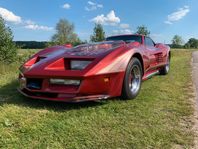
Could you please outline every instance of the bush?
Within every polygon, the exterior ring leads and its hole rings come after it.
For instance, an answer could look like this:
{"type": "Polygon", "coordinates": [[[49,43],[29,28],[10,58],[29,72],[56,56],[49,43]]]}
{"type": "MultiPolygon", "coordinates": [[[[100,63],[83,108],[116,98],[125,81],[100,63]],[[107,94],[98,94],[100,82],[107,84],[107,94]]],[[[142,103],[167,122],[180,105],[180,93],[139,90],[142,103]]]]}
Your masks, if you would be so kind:
{"type": "Polygon", "coordinates": [[[6,26],[4,21],[0,16],[0,61],[6,63],[11,63],[15,61],[16,61],[17,53],[17,48],[13,41],[13,37],[12,32],[10,28],[6,26]]]}
{"type": "Polygon", "coordinates": [[[194,38],[190,38],[186,44],[183,46],[186,48],[193,48],[197,49],[198,47],[198,39],[194,38]]]}

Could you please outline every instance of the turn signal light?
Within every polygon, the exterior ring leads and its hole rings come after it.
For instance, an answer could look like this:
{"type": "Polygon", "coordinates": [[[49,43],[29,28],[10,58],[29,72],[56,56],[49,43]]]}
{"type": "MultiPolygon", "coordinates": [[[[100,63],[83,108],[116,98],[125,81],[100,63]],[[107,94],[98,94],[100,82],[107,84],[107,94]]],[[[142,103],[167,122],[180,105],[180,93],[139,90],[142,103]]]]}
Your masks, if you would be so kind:
{"type": "Polygon", "coordinates": [[[110,78],[106,77],[108,78],[104,78],[104,82],[108,83],[110,80],[110,78]]]}

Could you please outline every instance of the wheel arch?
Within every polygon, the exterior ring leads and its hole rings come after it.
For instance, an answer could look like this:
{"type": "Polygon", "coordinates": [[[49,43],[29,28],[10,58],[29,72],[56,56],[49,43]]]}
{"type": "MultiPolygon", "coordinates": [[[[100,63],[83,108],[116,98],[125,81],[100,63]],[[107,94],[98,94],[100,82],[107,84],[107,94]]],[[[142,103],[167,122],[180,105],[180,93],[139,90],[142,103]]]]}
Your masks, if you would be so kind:
{"type": "Polygon", "coordinates": [[[131,60],[133,58],[137,58],[140,62],[142,67],[142,71],[143,75],[142,76],[144,75],[144,64],[143,59],[140,53],[134,53],[132,57],[131,56],[131,60]]]}

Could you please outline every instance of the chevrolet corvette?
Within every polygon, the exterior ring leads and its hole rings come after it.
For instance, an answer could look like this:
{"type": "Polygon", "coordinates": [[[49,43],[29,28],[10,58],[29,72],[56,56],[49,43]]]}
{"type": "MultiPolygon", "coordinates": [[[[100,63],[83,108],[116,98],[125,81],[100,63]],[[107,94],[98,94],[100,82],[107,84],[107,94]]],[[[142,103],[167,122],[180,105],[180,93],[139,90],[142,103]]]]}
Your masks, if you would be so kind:
{"type": "Polygon", "coordinates": [[[169,46],[160,43],[156,43],[149,37],[142,35],[135,35],[132,34],[128,35],[120,35],[107,37],[105,41],[101,42],[85,44],[74,47],[65,45],[66,46],[56,46],[45,49],[35,54],[20,67],[19,82],[20,85],[18,89],[23,95],[31,98],[49,100],[71,102],[76,102],[105,99],[115,97],[120,97],[123,99],[134,99],[138,94],[141,88],[142,81],[146,80],[157,74],[165,75],[169,73],[171,53],[169,46]]]}

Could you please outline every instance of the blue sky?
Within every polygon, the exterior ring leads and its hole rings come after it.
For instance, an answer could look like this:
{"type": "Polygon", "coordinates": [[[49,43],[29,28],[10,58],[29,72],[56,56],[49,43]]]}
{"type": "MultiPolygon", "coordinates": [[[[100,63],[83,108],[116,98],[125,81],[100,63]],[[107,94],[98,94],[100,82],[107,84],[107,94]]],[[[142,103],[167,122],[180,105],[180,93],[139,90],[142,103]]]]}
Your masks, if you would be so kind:
{"type": "Polygon", "coordinates": [[[6,24],[13,30],[14,40],[30,40],[43,41],[50,40],[51,36],[55,33],[55,28],[56,24],[60,18],[66,18],[75,25],[75,31],[82,40],[88,40],[93,31],[94,23],[99,23],[103,24],[107,36],[117,34],[132,33],[136,31],[137,26],[145,24],[151,32],[151,37],[157,42],[164,42],[169,43],[175,34],[181,35],[185,41],[192,37],[198,38],[198,21],[197,17],[198,13],[198,0],[124,0],[54,0],[0,0],[0,15],[6,20],[6,24]]]}

